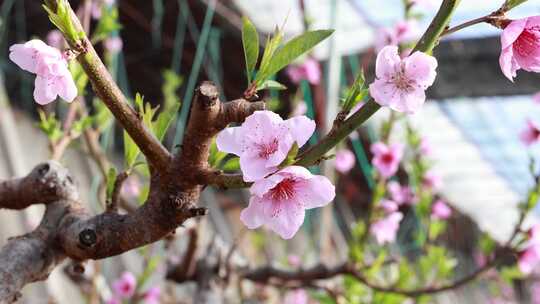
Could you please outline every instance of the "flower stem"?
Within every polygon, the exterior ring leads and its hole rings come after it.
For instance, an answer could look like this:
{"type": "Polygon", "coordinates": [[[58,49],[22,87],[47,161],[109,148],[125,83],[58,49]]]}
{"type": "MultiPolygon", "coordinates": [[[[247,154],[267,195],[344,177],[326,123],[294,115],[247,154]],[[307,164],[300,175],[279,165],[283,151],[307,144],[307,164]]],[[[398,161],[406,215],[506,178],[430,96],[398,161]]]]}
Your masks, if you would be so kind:
{"type": "Polygon", "coordinates": [[[487,16],[480,17],[463,23],[454,27],[445,30],[441,35],[441,36],[445,36],[456,32],[463,29],[480,23],[489,22],[491,19],[491,15],[485,15],[487,16]]]}

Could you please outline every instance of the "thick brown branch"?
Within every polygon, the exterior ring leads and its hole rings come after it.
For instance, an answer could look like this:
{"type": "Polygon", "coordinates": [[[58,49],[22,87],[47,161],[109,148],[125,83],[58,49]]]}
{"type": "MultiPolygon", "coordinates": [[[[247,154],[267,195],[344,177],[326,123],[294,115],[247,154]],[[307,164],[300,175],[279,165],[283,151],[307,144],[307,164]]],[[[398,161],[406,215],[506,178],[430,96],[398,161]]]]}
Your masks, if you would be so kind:
{"type": "Polygon", "coordinates": [[[208,166],[208,160],[210,148],[213,137],[230,123],[235,122],[239,123],[243,122],[245,118],[257,110],[263,110],[265,107],[264,102],[252,102],[242,99],[235,100],[230,102],[222,103],[219,99],[219,93],[217,88],[212,82],[203,82],[198,88],[193,101],[185,137],[180,152],[175,159],[176,172],[182,172],[183,182],[194,182],[201,185],[209,184],[208,178],[211,178],[212,171],[208,166]]]}
{"type": "Polygon", "coordinates": [[[201,179],[205,181],[206,184],[213,185],[223,189],[240,188],[246,188],[251,186],[251,183],[243,181],[243,176],[240,174],[227,174],[220,171],[212,170],[208,170],[201,173],[201,179]]]}
{"type": "Polygon", "coordinates": [[[36,230],[26,235],[10,239],[6,245],[0,250],[0,303],[10,303],[16,300],[22,287],[26,284],[47,278],[52,269],[66,257],[59,247],[55,245],[57,238],[57,228],[68,222],[82,210],[79,203],[75,201],[78,197],[77,190],[67,170],[56,162],[51,161],[39,165],[26,177],[0,183],[0,204],[5,208],[20,209],[33,204],[42,203],[47,205],[42,221],[36,230]]]}
{"type": "Polygon", "coordinates": [[[244,121],[246,117],[250,115],[254,112],[260,110],[265,110],[265,102],[261,101],[255,102],[251,102],[244,99],[238,99],[221,104],[220,114],[216,122],[216,126],[220,129],[225,128],[228,124],[233,123],[240,123],[244,121]]]}
{"type": "Polygon", "coordinates": [[[26,177],[4,181],[0,182],[0,208],[20,210],[34,204],[49,204],[63,198],[76,200],[77,190],[67,169],[63,168],[60,164],[54,161],[50,161],[36,166],[26,177]]]}

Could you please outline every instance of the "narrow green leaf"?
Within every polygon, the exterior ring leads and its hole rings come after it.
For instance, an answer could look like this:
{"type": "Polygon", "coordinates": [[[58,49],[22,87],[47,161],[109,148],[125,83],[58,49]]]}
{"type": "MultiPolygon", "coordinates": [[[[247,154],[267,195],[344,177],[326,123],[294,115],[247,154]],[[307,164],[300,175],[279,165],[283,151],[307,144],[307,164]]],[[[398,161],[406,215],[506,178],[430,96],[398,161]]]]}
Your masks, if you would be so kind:
{"type": "Polygon", "coordinates": [[[361,70],[348,92],[345,100],[342,107],[343,111],[349,112],[358,103],[367,96],[368,92],[365,86],[365,79],[363,70],[361,70]]]}
{"type": "Polygon", "coordinates": [[[180,107],[180,103],[175,103],[172,107],[161,112],[156,120],[152,125],[152,128],[155,136],[161,141],[164,137],[167,131],[171,124],[175,119],[177,115],[178,111],[180,107]]]}
{"type": "Polygon", "coordinates": [[[132,168],[135,163],[140,152],[139,148],[138,147],[130,136],[125,130],[123,135],[124,143],[124,156],[127,168],[132,168]]]}
{"type": "Polygon", "coordinates": [[[221,168],[222,170],[227,171],[235,171],[239,170],[240,166],[239,159],[238,157],[234,157],[234,158],[229,159],[225,162],[221,168]]]}
{"type": "Polygon", "coordinates": [[[524,3],[525,2],[529,0],[507,0],[504,5],[507,9],[508,10],[512,9],[517,6],[524,3]]]}
{"type": "Polygon", "coordinates": [[[257,80],[262,81],[273,75],[289,64],[297,58],[311,49],[323,40],[330,36],[333,32],[333,30],[317,30],[315,31],[309,31],[301,35],[294,38],[288,42],[282,47],[276,50],[267,66],[261,66],[261,71],[257,76],[257,80]]]}
{"type": "Polygon", "coordinates": [[[251,76],[255,69],[259,54],[259,39],[257,31],[255,27],[247,17],[243,17],[242,38],[245,59],[246,69],[248,84],[251,83],[251,76]]]}
{"type": "Polygon", "coordinates": [[[260,90],[268,89],[279,90],[284,90],[288,88],[284,85],[274,80],[269,79],[267,80],[266,80],[261,84],[257,87],[257,91],[260,90]]]}
{"type": "Polygon", "coordinates": [[[116,181],[117,175],[117,170],[113,167],[111,167],[108,172],[107,175],[107,189],[106,193],[107,197],[107,200],[111,199],[113,191],[114,191],[114,185],[116,181]]]}
{"type": "Polygon", "coordinates": [[[282,31],[278,28],[276,28],[274,34],[272,38],[268,38],[267,41],[259,69],[260,70],[255,79],[258,84],[269,77],[263,78],[260,74],[262,71],[267,69],[274,54],[278,48],[280,44],[283,37],[282,31]]]}
{"type": "Polygon", "coordinates": [[[107,8],[104,6],[102,9],[102,15],[99,20],[91,39],[92,43],[96,43],[110,36],[112,32],[120,30],[122,27],[118,20],[118,11],[117,7],[107,8]]]}
{"type": "Polygon", "coordinates": [[[279,168],[283,168],[288,166],[294,163],[298,154],[299,148],[298,144],[295,141],[293,145],[287,155],[287,156],[279,166],[279,168]]]}

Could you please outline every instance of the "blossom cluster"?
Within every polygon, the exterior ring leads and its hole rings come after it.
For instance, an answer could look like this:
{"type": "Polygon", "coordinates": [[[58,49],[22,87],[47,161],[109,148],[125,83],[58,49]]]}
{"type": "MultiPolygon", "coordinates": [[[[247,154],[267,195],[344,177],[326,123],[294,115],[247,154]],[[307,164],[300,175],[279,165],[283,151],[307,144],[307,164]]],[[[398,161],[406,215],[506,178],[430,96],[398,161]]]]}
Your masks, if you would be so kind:
{"type": "Polygon", "coordinates": [[[240,160],[240,166],[245,182],[254,182],[250,189],[251,197],[248,207],[243,210],[240,217],[242,221],[250,230],[265,225],[285,239],[289,239],[293,237],[303,223],[306,209],[321,207],[332,201],[335,195],[335,188],[326,177],[312,174],[306,168],[293,165],[283,167],[283,163],[287,158],[294,146],[303,147],[315,130],[315,122],[305,116],[298,116],[285,120],[275,113],[268,111],[256,111],[246,119],[241,126],[226,128],[217,135],[216,143],[219,150],[239,156],[240,160]]]}
{"type": "MultiPolygon", "coordinates": [[[[404,147],[400,144],[386,144],[382,142],[378,142],[371,145],[371,151],[374,155],[372,161],[373,166],[382,182],[386,184],[385,194],[387,192],[387,197],[380,200],[377,204],[383,213],[382,217],[371,224],[370,231],[373,235],[379,244],[395,242],[400,223],[404,216],[400,209],[407,206],[414,206],[420,200],[410,186],[401,185],[398,181],[392,180],[386,181],[397,173],[400,163],[404,155],[404,147]]],[[[421,185],[425,191],[433,192],[439,190],[442,184],[442,178],[432,170],[428,170],[423,173],[421,181],[421,185]]],[[[452,212],[451,208],[442,200],[438,199],[431,205],[431,218],[435,220],[446,220],[451,216],[452,212]]],[[[423,139],[418,145],[417,149],[421,156],[427,156],[431,154],[431,148],[427,140],[423,139]]]]}

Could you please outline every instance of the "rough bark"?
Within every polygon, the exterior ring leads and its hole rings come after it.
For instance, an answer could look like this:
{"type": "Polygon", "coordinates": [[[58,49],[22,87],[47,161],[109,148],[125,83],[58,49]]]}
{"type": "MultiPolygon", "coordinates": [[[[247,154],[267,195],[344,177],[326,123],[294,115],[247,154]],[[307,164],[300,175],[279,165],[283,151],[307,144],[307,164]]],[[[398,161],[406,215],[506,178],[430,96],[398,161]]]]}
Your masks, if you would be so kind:
{"type": "Polygon", "coordinates": [[[80,204],[77,188],[67,169],[54,161],[40,164],[25,177],[0,182],[0,208],[20,210],[34,204],[46,204],[46,212],[39,227],[29,234],[11,239],[0,251],[0,303],[11,303],[17,298],[19,290],[26,284],[39,280],[45,279],[58,263],[67,257],[77,261],[106,258],[158,241],[170,233],[189,218],[206,214],[206,209],[196,207],[201,189],[208,182],[202,172],[209,172],[207,159],[212,138],[229,123],[242,121],[255,110],[264,108],[264,103],[253,103],[243,100],[222,103],[217,96],[217,90],[212,83],[206,82],[196,91],[184,142],[181,150],[174,158],[170,158],[164,169],[157,170],[153,167],[148,201],[131,214],[117,214],[114,209],[93,216],[80,204]]]}

